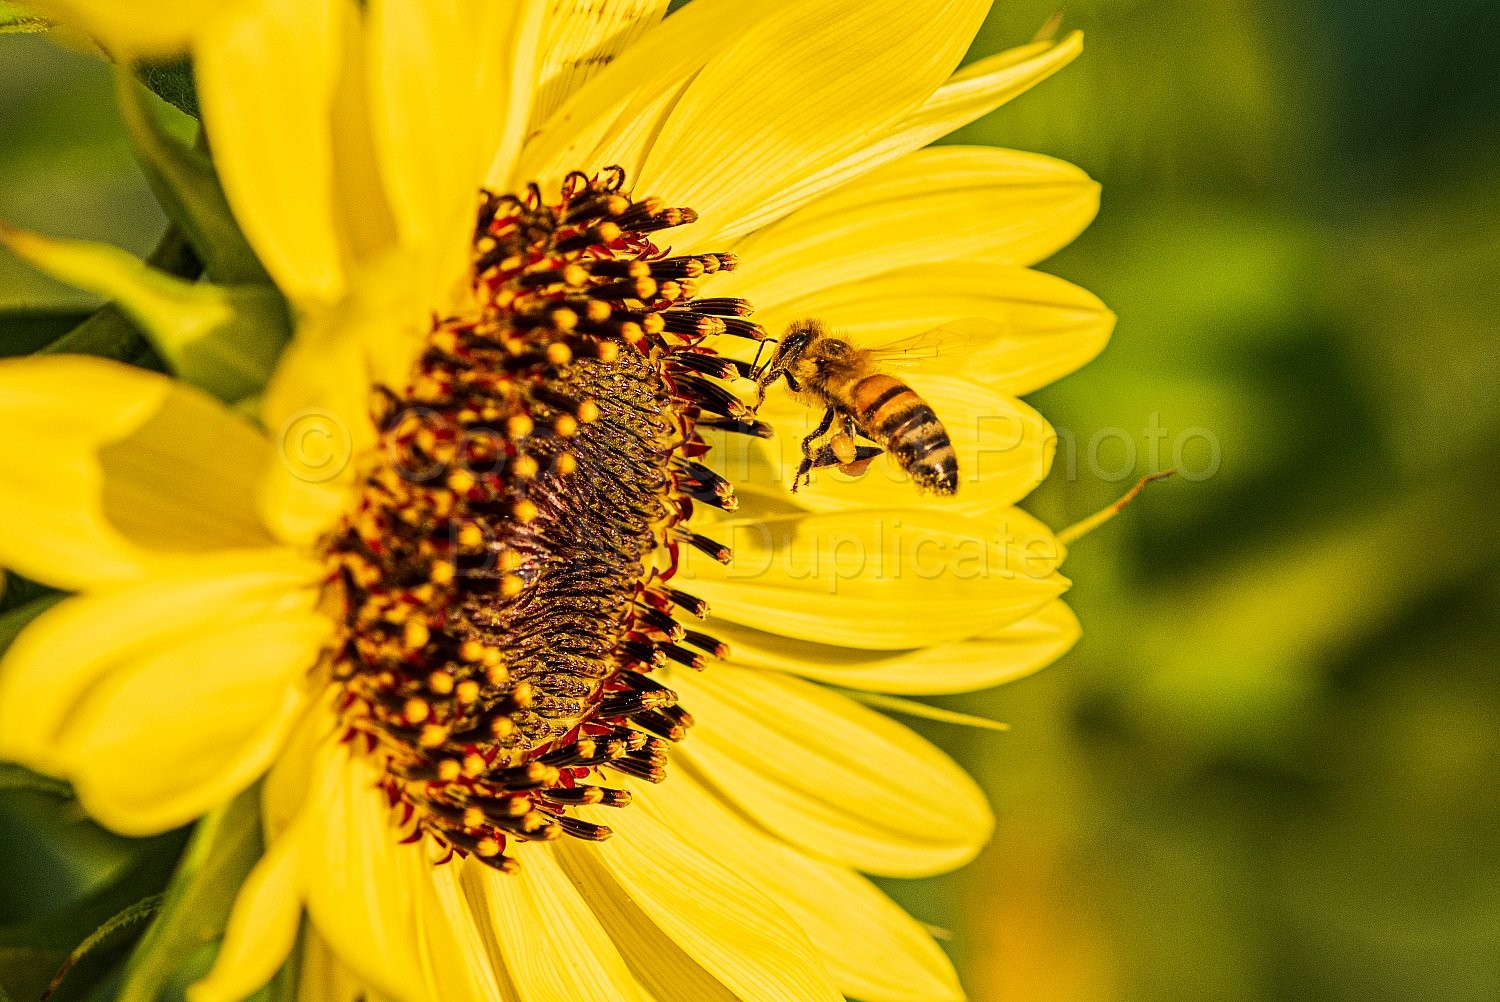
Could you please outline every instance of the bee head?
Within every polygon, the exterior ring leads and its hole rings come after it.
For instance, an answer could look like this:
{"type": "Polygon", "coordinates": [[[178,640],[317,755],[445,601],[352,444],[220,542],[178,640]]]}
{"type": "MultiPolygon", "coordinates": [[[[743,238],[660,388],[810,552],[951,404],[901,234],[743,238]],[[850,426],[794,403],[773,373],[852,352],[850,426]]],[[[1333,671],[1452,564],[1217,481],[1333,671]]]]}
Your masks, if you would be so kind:
{"type": "Polygon", "coordinates": [[[787,365],[795,364],[822,335],[819,330],[811,326],[793,326],[783,337],[777,350],[777,356],[787,365]]]}

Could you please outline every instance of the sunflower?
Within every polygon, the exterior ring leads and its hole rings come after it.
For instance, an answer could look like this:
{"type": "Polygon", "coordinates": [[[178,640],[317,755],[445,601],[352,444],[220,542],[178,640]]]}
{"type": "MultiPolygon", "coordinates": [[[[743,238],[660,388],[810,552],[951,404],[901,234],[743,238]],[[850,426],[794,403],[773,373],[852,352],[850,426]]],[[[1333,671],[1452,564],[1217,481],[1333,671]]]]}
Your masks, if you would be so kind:
{"type": "MultiPolygon", "coordinates": [[[[666,2],[516,4],[245,0],[231,5],[173,5],[175,21],[138,39],[116,21],[82,20],[119,51],[158,52],[190,39],[207,137],[237,222],[295,313],[298,331],[262,394],[230,406],[181,381],[95,358],[40,356],[0,364],[1,565],[75,593],[26,628],[0,664],[0,754],[71,781],[92,815],[123,833],[158,832],[202,816],[260,780],[267,851],[240,893],[213,971],[193,989],[197,1001],[244,999],[285,963],[302,929],[301,997],[423,1000],[790,999],[942,1000],[963,994],[930,934],[861,875],[918,876],[961,866],[986,840],[993,821],[979,789],[945,754],[851,695],[950,693],[988,686],[1047,664],[1077,638],[1052,533],[1012,505],[1047,473],[1052,435],[1020,395],[1080,365],[1103,346],[1113,319],[1094,296],[1028,267],[1072,239],[1094,215],[1098,189],[1076,168],[1030,153],[924,145],[1040,81],[1078,54],[1079,37],[1031,44],[954,71],[990,5],[984,0],[697,0],[665,19],[666,2]],[[959,370],[910,377],[950,429],[963,476],[955,498],[922,497],[895,463],[788,492],[809,413],[778,389],[755,414],[734,387],[770,330],[814,314],[861,346],[883,345],[958,316],[985,321],[959,370]]],[[[11,238],[43,266],[57,261],[44,240],[11,238]]]]}

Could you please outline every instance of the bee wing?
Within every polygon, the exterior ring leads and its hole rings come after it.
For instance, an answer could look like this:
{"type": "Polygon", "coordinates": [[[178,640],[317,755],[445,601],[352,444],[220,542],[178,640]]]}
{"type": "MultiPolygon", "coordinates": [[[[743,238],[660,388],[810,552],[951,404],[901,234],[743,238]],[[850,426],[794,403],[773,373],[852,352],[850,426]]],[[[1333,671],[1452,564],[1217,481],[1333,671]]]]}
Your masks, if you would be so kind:
{"type": "Polygon", "coordinates": [[[994,341],[997,331],[996,321],[981,319],[968,319],[952,321],[910,337],[870,349],[871,356],[878,364],[894,368],[919,368],[927,373],[947,375],[960,374],[979,351],[994,341]]]}

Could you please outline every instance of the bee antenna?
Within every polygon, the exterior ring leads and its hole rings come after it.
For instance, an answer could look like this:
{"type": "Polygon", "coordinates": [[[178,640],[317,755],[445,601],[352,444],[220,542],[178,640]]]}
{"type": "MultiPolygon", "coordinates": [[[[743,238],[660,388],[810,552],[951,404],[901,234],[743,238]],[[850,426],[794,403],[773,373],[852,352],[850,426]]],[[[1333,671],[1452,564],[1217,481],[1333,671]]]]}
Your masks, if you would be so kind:
{"type": "Polygon", "coordinates": [[[759,366],[760,358],[765,346],[769,344],[779,344],[779,339],[764,339],[757,348],[757,352],[751,367],[752,371],[759,366]]]}

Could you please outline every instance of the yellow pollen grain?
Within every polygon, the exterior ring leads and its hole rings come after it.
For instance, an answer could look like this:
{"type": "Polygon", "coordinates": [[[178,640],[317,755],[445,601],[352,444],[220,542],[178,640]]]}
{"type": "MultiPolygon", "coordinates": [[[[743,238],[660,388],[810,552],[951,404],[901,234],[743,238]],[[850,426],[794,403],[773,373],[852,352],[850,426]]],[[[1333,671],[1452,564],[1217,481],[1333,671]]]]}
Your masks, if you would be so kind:
{"type": "Polygon", "coordinates": [[[659,288],[659,292],[660,296],[669,300],[675,300],[681,296],[682,292],[682,287],[677,281],[668,281],[661,284],[659,288]]]}
{"type": "Polygon", "coordinates": [[[458,653],[465,662],[477,663],[483,659],[485,652],[485,646],[476,640],[470,639],[463,642],[458,653]]]}
{"type": "Polygon", "coordinates": [[[566,307],[552,311],[551,319],[554,329],[564,333],[570,332],[576,329],[579,321],[579,315],[573,310],[566,307]]]}
{"type": "Polygon", "coordinates": [[[476,806],[466,808],[463,814],[462,822],[465,827],[471,829],[478,828],[485,824],[486,819],[483,810],[476,806]]]}
{"type": "Polygon", "coordinates": [[[517,500],[512,507],[512,517],[521,524],[528,524],[536,519],[540,513],[536,504],[527,499],[523,498],[517,500]]]}
{"type": "Polygon", "coordinates": [[[433,563],[429,570],[429,579],[434,583],[440,585],[446,585],[452,582],[455,576],[455,571],[452,563],[446,560],[441,560],[433,563]]]}
{"type": "Polygon", "coordinates": [[[659,334],[663,332],[665,328],[665,322],[663,317],[656,313],[648,313],[643,320],[642,325],[646,333],[651,334],[659,334]]]}
{"type": "Polygon", "coordinates": [[[606,243],[611,243],[618,239],[622,233],[621,227],[612,222],[606,221],[597,226],[596,231],[601,242],[606,243]]]}
{"type": "Polygon", "coordinates": [[[556,434],[562,437],[571,437],[577,434],[579,426],[579,420],[570,414],[561,414],[553,421],[553,428],[556,434]]]}
{"type": "Polygon", "coordinates": [[[452,782],[458,779],[462,773],[462,766],[458,760],[449,758],[439,761],[437,772],[439,779],[445,782],[452,782]]]}
{"type": "Polygon", "coordinates": [[[475,778],[483,774],[487,768],[487,762],[481,754],[471,752],[463,758],[462,767],[463,775],[469,778],[475,778]]]}
{"type": "Polygon", "coordinates": [[[600,361],[606,363],[612,363],[618,358],[619,352],[619,345],[613,342],[600,342],[597,348],[597,356],[600,361]]]}
{"type": "Polygon", "coordinates": [[[416,399],[424,401],[434,401],[442,398],[445,394],[442,384],[432,378],[424,376],[414,380],[411,391],[411,396],[416,399]]]}
{"type": "MultiPolygon", "coordinates": [[[[555,342],[547,346],[546,355],[549,362],[557,367],[569,364],[573,358],[572,349],[564,342],[555,342]]],[[[576,327],[577,316],[575,312],[574,317],[574,324],[576,327]]]]}
{"type": "Polygon", "coordinates": [[[500,592],[502,598],[509,599],[516,597],[525,589],[525,584],[523,579],[516,575],[507,575],[502,578],[500,592]]]}
{"type": "Polygon", "coordinates": [[[622,215],[629,210],[631,203],[629,199],[622,195],[612,195],[606,202],[606,211],[611,215],[617,216],[622,215]]]}
{"type": "Polygon", "coordinates": [[[449,734],[448,728],[438,724],[428,724],[423,727],[418,739],[419,746],[426,748],[434,748],[439,747],[447,741],[449,734]]]}
{"type": "Polygon", "coordinates": [[[472,473],[465,469],[459,468],[451,471],[446,481],[450,489],[461,494],[466,494],[475,486],[476,481],[472,473]]]}
{"type": "Polygon", "coordinates": [[[520,552],[516,550],[506,550],[499,556],[499,567],[502,572],[508,573],[518,569],[524,564],[524,558],[520,552]]]}
{"type": "Polygon", "coordinates": [[[594,401],[586,400],[579,405],[576,416],[579,422],[587,424],[598,420],[600,414],[600,410],[598,406],[594,401]]]}
{"type": "Polygon", "coordinates": [[[529,415],[521,414],[512,417],[508,420],[506,426],[508,436],[512,441],[528,437],[534,430],[534,423],[529,415]]]}
{"type": "Polygon", "coordinates": [[[627,344],[638,345],[644,340],[644,332],[641,326],[632,320],[621,324],[619,328],[619,335],[627,344]]]}
{"type": "Polygon", "coordinates": [[[509,717],[503,716],[496,716],[490,722],[490,729],[493,736],[498,739],[504,739],[512,735],[515,731],[515,724],[509,717]]]}
{"type": "Polygon", "coordinates": [[[649,277],[638,278],[635,284],[635,291],[637,298],[644,300],[655,298],[658,286],[655,280],[649,277]]]}
{"type": "Polygon", "coordinates": [[[474,703],[480,696],[480,686],[476,681],[469,679],[458,684],[455,691],[456,698],[462,703],[474,703]]]}
{"type": "Polygon", "coordinates": [[[526,454],[521,454],[512,461],[510,469],[511,473],[519,479],[528,480],[534,478],[539,471],[539,464],[535,458],[526,454]]]}
{"type": "Polygon", "coordinates": [[[570,453],[564,453],[558,456],[556,463],[556,467],[559,474],[565,476],[569,475],[576,471],[578,463],[576,457],[570,453]]]}
{"type": "Polygon", "coordinates": [[[475,523],[470,522],[464,524],[460,529],[458,535],[458,544],[465,549],[474,549],[480,547],[484,541],[484,531],[475,523]]]}
{"type": "Polygon", "coordinates": [[[430,631],[426,623],[419,619],[411,619],[406,622],[403,635],[403,643],[407,650],[417,650],[426,646],[430,639],[430,631]]]}
{"type": "Polygon", "coordinates": [[[591,300],[586,309],[587,318],[594,323],[600,323],[607,320],[612,315],[612,307],[606,302],[599,300],[591,300]]]}
{"type": "Polygon", "coordinates": [[[575,263],[567,266],[563,269],[563,279],[568,285],[576,287],[584,285],[590,278],[589,272],[581,265],[575,263]]]}
{"type": "Polygon", "coordinates": [[[497,839],[489,836],[478,841],[475,845],[475,854],[484,858],[490,858],[499,854],[501,850],[501,846],[497,839]]]}
{"type": "Polygon", "coordinates": [[[436,695],[446,695],[452,692],[454,688],[454,677],[446,671],[439,670],[431,673],[427,680],[427,688],[436,695]]]}
{"type": "Polygon", "coordinates": [[[432,709],[424,700],[413,698],[406,701],[403,710],[403,716],[407,723],[414,725],[424,722],[429,716],[432,709]]]}
{"type": "Polygon", "coordinates": [[[533,688],[528,681],[522,680],[515,685],[510,694],[510,699],[517,708],[525,708],[531,705],[534,697],[533,688]]]}

